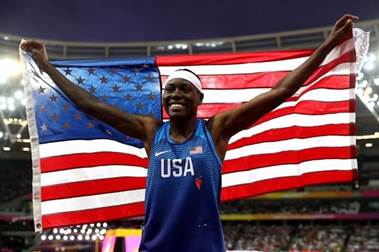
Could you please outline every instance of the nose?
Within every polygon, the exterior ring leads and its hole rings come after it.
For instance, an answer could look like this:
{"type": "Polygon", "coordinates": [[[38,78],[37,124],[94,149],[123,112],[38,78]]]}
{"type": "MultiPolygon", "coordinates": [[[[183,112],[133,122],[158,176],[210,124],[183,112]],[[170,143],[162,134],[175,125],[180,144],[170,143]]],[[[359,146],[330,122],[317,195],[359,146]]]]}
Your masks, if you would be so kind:
{"type": "Polygon", "coordinates": [[[175,88],[173,92],[171,92],[170,97],[170,98],[174,99],[178,99],[183,97],[183,96],[179,88],[175,88]]]}

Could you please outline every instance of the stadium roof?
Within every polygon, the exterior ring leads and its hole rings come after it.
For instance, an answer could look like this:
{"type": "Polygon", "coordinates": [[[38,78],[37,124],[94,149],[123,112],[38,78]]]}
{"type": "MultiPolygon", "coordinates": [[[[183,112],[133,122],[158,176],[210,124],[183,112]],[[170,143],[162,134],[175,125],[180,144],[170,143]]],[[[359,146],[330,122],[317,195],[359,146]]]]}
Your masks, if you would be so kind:
{"type": "Polygon", "coordinates": [[[90,42],[122,42],[145,41],[181,40],[249,35],[312,28],[332,25],[340,16],[347,12],[355,14],[363,20],[379,19],[379,1],[375,0],[313,1],[293,0],[289,1],[269,0],[262,1],[242,0],[229,1],[225,0],[182,1],[167,0],[153,1],[110,0],[106,1],[94,0],[74,0],[56,1],[44,0],[34,1],[12,0],[5,0],[1,2],[0,15],[0,33],[4,33],[45,39],[90,42]]]}

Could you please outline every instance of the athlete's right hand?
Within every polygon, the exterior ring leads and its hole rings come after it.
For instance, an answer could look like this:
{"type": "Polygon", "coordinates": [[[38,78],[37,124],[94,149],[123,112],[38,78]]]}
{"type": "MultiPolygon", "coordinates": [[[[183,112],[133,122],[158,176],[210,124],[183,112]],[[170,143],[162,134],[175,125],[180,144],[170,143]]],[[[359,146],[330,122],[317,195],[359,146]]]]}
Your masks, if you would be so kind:
{"type": "Polygon", "coordinates": [[[32,41],[22,41],[20,45],[20,48],[25,51],[29,52],[36,63],[40,69],[40,70],[44,71],[49,64],[48,58],[45,45],[42,43],[38,41],[30,40],[32,41]]]}

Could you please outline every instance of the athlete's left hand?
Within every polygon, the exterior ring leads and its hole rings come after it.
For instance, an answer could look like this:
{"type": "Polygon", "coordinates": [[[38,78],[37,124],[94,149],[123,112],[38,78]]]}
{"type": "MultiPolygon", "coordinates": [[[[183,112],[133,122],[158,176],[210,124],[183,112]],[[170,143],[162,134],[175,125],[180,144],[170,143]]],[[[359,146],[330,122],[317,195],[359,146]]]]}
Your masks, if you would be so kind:
{"type": "Polygon", "coordinates": [[[359,18],[358,17],[350,14],[346,14],[338,20],[335,24],[331,32],[325,42],[327,45],[333,47],[337,45],[346,39],[347,36],[350,36],[351,30],[352,32],[353,22],[355,22],[359,20],[359,18]]]}

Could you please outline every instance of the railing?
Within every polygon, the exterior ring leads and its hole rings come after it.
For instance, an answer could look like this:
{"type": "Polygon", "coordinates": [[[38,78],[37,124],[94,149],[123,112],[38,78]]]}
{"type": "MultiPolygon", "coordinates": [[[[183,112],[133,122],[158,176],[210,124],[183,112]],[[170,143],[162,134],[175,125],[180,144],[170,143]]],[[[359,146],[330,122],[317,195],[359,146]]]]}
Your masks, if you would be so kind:
{"type": "MultiPolygon", "coordinates": [[[[97,58],[143,56],[148,56],[174,54],[190,54],[209,53],[232,52],[257,51],[281,49],[302,48],[313,48],[323,42],[333,26],[326,27],[292,31],[235,37],[194,40],[168,41],[141,42],[125,43],[92,43],[63,41],[45,40],[50,57],[54,59],[77,58],[97,58]]],[[[0,54],[16,54],[22,37],[6,34],[0,34],[0,54]]],[[[358,22],[356,26],[371,32],[371,43],[376,44],[379,40],[379,19],[374,20],[358,22]]],[[[25,38],[29,40],[34,38],[25,38]]]]}

